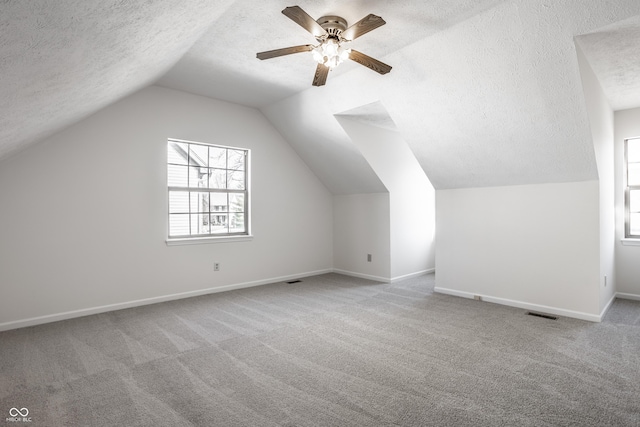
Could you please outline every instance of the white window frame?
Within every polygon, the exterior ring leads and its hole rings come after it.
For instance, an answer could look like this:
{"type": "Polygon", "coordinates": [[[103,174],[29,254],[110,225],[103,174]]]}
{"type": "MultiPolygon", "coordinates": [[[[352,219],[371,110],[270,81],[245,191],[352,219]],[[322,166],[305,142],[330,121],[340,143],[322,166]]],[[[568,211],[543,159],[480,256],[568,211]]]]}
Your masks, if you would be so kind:
{"type": "Polygon", "coordinates": [[[625,232],[625,239],[640,239],[640,234],[631,234],[630,217],[631,219],[630,202],[630,192],[640,190],[640,185],[629,185],[628,172],[629,168],[628,151],[628,147],[629,141],[638,141],[640,144],[640,137],[636,137],[632,138],[628,138],[624,140],[624,200],[625,222],[624,226],[625,232]]]}
{"type": "MultiPolygon", "coordinates": [[[[167,236],[166,241],[167,245],[178,245],[243,241],[252,239],[251,231],[250,174],[251,165],[250,160],[250,149],[209,143],[171,138],[167,138],[167,149],[166,162],[167,178],[166,182],[167,188],[167,228],[167,236]],[[169,166],[186,166],[183,164],[171,163],[169,157],[169,147],[171,143],[187,144],[188,149],[186,163],[187,168],[194,167],[191,163],[191,146],[195,145],[244,152],[244,189],[214,188],[189,186],[170,186],[169,166]],[[210,228],[208,233],[171,235],[171,215],[177,215],[171,208],[171,191],[189,193],[189,198],[198,193],[209,193],[209,197],[213,194],[244,194],[244,222],[245,226],[243,232],[212,233],[210,228]]],[[[229,208],[226,212],[213,211],[209,204],[209,211],[200,213],[205,213],[209,215],[209,225],[211,219],[211,215],[218,216],[226,215],[228,219],[232,213],[229,208]]],[[[238,172],[228,168],[228,164],[223,168],[215,168],[207,164],[203,165],[198,161],[196,167],[226,171],[227,179],[229,171],[238,172]]],[[[188,203],[188,212],[184,212],[179,215],[188,215],[189,221],[193,221],[193,215],[199,214],[191,211],[192,204],[188,203]]],[[[193,230],[189,222],[189,233],[193,230]]],[[[229,219],[226,226],[229,227],[229,219]]]]}

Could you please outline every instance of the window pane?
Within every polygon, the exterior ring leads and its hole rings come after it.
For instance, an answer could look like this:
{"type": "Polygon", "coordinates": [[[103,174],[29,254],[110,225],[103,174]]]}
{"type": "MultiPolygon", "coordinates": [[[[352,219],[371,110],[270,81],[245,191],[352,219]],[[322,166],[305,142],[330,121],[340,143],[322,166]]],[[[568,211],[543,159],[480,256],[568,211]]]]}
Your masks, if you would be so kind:
{"type": "Polygon", "coordinates": [[[640,185],[640,163],[630,163],[627,170],[628,172],[628,183],[627,183],[629,186],[640,185]]]}
{"type": "Polygon", "coordinates": [[[228,171],[228,189],[237,189],[241,190],[245,188],[245,183],[244,181],[245,175],[244,171],[228,171]]]}
{"type": "Polygon", "coordinates": [[[210,193],[210,212],[228,212],[227,193],[210,193]]]}
{"type": "Polygon", "coordinates": [[[208,213],[209,211],[209,194],[204,192],[190,192],[190,213],[199,213],[203,212],[208,213]]]}
{"type": "Polygon", "coordinates": [[[640,139],[631,139],[627,141],[627,162],[640,162],[640,139]]]}
{"type": "Polygon", "coordinates": [[[206,188],[207,185],[208,175],[207,176],[208,171],[206,168],[194,167],[189,167],[189,188],[206,188]]]}
{"type": "Polygon", "coordinates": [[[229,196],[229,211],[232,212],[244,212],[245,210],[245,201],[244,203],[245,198],[244,194],[230,193],[229,196]]]}
{"type": "Polygon", "coordinates": [[[209,167],[224,169],[226,168],[226,154],[227,150],[223,148],[213,147],[209,147],[209,167]]]}
{"type": "Polygon", "coordinates": [[[205,167],[207,166],[208,148],[209,147],[201,145],[195,144],[189,144],[190,151],[189,154],[190,158],[189,159],[191,166],[200,166],[205,167]]]}
{"type": "Polygon", "coordinates": [[[185,166],[168,165],[168,186],[173,187],[187,187],[187,178],[188,168],[185,166]]]}
{"type": "Polygon", "coordinates": [[[230,213],[230,228],[229,233],[241,233],[245,232],[245,224],[244,217],[245,219],[244,213],[230,213]]]}
{"type": "Polygon", "coordinates": [[[209,178],[209,188],[222,189],[226,189],[226,171],[221,169],[212,169],[211,174],[209,178]]]}
{"type": "Polygon", "coordinates": [[[629,208],[630,212],[639,212],[640,214],[640,190],[630,190],[629,193],[629,204],[630,202],[629,208]]]}
{"type": "Polygon", "coordinates": [[[169,214],[169,236],[182,236],[189,235],[189,216],[186,214],[169,214]]]}
{"type": "Polygon", "coordinates": [[[185,191],[169,191],[169,213],[189,213],[189,193],[185,191]]]}
{"type": "Polygon", "coordinates": [[[630,216],[630,233],[631,235],[640,236],[640,213],[631,213],[630,216]]]}
{"type": "Polygon", "coordinates": [[[188,157],[188,144],[171,141],[169,141],[168,148],[168,163],[172,163],[184,165],[187,165],[188,157]]]}
{"type": "Polygon", "coordinates": [[[209,234],[209,214],[191,214],[191,235],[209,234]]]}
{"type": "Polygon", "coordinates": [[[234,170],[244,170],[245,152],[240,150],[228,150],[228,165],[227,169],[234,170]]]}
{"type": "Polygon", "coordinates": [[[215,234],[228,233],[227,223],[228,213],[211,213],[211,233],[215,234]]]}

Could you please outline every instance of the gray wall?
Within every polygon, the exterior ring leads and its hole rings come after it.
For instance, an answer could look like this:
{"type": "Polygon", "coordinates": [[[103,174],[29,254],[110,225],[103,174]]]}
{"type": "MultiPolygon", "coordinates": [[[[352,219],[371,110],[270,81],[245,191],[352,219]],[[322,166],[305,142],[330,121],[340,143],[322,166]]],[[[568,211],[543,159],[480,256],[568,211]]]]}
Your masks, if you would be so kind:
{"type": "Polygon", "coordinates": [[[330,193],[258,110],[152,86],[109,107],[0,164],[0,273],[0,330],[162,299],[328,271],[332,269],[333,200],[330,193]],[[166,142],[168,137],[249,148],[252,152],[252,223],[253,241],[177,246],[167,246],[166,142]],[[213,262],[220,262],[221,270],[214,273],[213,262]]]}
{"type": "Polygon", "coordinates": [[[451,190],[437,190],[436,195],[436,291],[470,298],[480,294],[485,300],[508,305],[596,321],[600,320],[599,285],[599,181],[582,182],[451,190]]]}
{"type": "Polygon", "coordinates": [[[616,276],[617,292],[629,298],[640,299],[640,253],[640,241],[623,241],[624,235],[624,147],[624,140],[628,138],[640,137],[640,108],[615,112],[615,164],[616,178],[615,182],[616,232],[616,276]]]}

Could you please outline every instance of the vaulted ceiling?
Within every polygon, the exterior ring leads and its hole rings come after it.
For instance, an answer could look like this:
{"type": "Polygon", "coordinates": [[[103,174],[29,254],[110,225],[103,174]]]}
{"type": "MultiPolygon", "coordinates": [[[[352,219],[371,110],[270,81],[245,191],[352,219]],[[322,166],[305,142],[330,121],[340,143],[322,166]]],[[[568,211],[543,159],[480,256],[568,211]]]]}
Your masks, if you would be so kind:
{"type": "Polygon", "coordinates": [[[351,24],[370,13],[382,16],[388,23],[352,42],[353,47],[394,67],[390,74],[382,76],[351,61],[330,72],[326,87],[311,87],[315,64],[306,52],[259,62],[255,52],[315,42],[312,36],[279,12],[291,3],[279,0],[259,2],[252,0],[109,0],[5,0],[0,2],[0,161],[147,85],[155,84],[259,108],[334,194],[384,191],[384,187],[333,116],[348,113],[374,125],[393,126],[402,135],[436,188],[448,188],[576,181],[598,178],[575,50],[576,39],[599,78],[614,109],[640,107],[640,3],[636,0],[586,0],[567,2],[540,0],[450,0],[296,1],[310,16],[341,15],[351,24]]]}

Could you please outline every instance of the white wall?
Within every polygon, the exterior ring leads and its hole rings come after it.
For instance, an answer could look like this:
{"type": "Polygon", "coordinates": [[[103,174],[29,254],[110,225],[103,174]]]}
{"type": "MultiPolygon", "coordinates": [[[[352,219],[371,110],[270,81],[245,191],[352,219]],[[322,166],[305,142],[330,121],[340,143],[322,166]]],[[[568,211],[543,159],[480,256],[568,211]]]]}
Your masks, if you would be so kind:
{"type": "Polygon", "coordinates": [[[338,195],[334,196],[333,266],[336,271],[351,275],[383,281],[388,281],[390,277],[390,206],[388,193],[372,193],[370,194],[338,195]],[[367,262],[367,254],[371,254],[371,262],[367,262]]]}
{"type": "Polygon", "coordinates": [[[389,192],[390,218],[390,281],[430,271],[435,267],[435,191],[408,145],[397,132],[357,121],[346,116],[337,115],[336,118],[376,173],[389,192]]]}
{"type": "Polygon", "coordinates": [[[437,190],[436,195],[437,250],[436,267],[436,291],[467,297],[478,295],[489,301],[562,315],[598,321],[600,315],[599,292],[599,181],[448,190],[437,190]]]}
{"type": "Polygon", "coordinates": [[[630,246],[621,244],[624,236],[624,140],[628,138],[640,137],[640,108],[615,112],[615,197],[616,217],[615,221],[616,229],[616,276],[617,292],[623,296],[640,298],[640,246],[630,246]]]}
{"type": "Polygon", "coordinates": [[[615,256],[614,179],[614,122],[613,111],[597,78],[580,47],[577,42],[576,50],[580,71],[595,153],[599,179],[600,254],[600,311],[605,310],[612,301],[616,294],[615,277],[615,256]]]}
{"type": "Polygon", "coordinates": [[[333,197],[258,110],[158,87],[150,87],[122,100],[26,151],[0,164],[0,328],[8,328],[91,312],[93,308],[184,293],[197,293],[210,288],[259,283],[331,270],[332,266],[333,197]],[[166,141],[168,137],[250,148],[252,152],[252,241],[167,247],[166,141]],[[220,262],[221,271],[213,272],[213,262],[220,262]]]}

